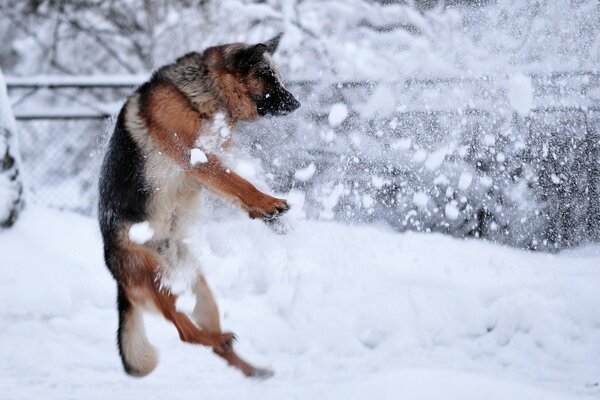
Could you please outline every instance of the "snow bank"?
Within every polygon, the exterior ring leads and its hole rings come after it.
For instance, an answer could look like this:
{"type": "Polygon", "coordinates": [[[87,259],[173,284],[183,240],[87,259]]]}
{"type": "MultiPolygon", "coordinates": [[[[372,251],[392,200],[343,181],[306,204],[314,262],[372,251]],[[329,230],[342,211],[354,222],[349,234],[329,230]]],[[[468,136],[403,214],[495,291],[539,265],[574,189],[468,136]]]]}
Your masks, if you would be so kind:
{"type": "MultiPolygon", "coordinates": [[[[259,365],[272,365],[277,375],[267,382],[248,381],[227,367],[208,350],[180,343],[175,329],[157,317],[147,317],[149,338],[161,351],[161,362],[153,375],[140,381],[123,376],[113,340],[118,320],[114,305],[115,285],[102,263],[101,241],[94,221],[73,215],[31,207],[11,231],[0,233],[0,253],[5,261],[0,286],[2,340],[0,344],[0,389],[6,398],[128,398],[146,395],[182,399],[201,394],[208,398],[273,398],[362,399],[375,395],[384,399],[484,399],[565,399],[597,396],[600,371],[600,296],[598,292],[600,247],[563,255],[531,254],[476,241],[461,241],[436,235],[398,234],[383,228],[294,220],[295,229],[286,236],[275,236],[263,224],[245,219],[204,223],[190,240],[219,302],[224,328],[237,332],[240,352],[259,365]]],[[[186,295],[177,306],[190,312],[194,302],[186,295]]]]}

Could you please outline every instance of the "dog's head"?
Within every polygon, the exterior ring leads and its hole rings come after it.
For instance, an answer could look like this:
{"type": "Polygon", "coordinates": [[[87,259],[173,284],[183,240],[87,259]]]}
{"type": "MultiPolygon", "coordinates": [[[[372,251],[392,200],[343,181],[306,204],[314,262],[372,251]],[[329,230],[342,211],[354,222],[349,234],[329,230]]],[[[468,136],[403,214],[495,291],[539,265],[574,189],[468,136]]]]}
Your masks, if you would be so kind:
{"type": "Polygon", "coordinates": [[[225,83],[223,90],[227,92],[226,96],[235,97],[246,108],[252,108],[251,112],[245,111],[244,119],[251,119],[268,115],[285,115],[297,109],[301,105],[284,86],[280,72],[272,57],[278,47],[281,37],[281,33],[271,40],[261,43],[252,45],[234,44],[222,46],[220,69],[227,77],[220,80],[225,83]]]}

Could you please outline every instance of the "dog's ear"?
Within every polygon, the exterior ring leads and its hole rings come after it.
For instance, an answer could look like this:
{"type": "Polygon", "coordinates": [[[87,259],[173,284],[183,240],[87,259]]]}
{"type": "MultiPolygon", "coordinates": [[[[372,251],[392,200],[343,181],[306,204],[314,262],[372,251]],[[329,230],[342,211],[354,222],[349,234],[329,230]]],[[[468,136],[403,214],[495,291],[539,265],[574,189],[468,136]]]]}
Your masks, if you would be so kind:
{"type": "Polygon", "coordinates": [[[235,69],[243,73],[248,72],[250,68],[261,60],[263,55],[267,49],[267,45],[260,43],[258,44],[249,46],[242,48],[235,52],[233,56],[233,65],[235,69]]]}
{"type": "Polygon", "coordinates": [[[266,51],[272,54],[274,54],[278,47],[280,42],[280,40],[284,33],[280,33],[276,35],[276,36],[264,43],[267,49],[266,51]]]}

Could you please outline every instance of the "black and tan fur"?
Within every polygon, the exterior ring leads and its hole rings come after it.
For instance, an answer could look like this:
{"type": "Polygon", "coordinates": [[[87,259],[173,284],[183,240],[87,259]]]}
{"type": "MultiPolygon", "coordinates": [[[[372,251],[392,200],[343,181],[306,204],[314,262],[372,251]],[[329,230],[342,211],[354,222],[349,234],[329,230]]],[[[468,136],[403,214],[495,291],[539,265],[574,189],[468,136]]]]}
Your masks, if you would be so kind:
{"type": "Polygon", "coordinates": [[[155,72],[150,80],[137,89],[127,100],[120,113],[103,162],[100,183],[99,220],[104,243],[105,261],[117,283],[119,322],[117,337],[119,351],[125,371],[132,376],[145,376],[157,366],[157,353],[146,337],[142,316],[143,310],[157,311],[174,324],[182,341],[209,346],[231,365],[238,368],[247,376],[270,376],[270,371],[254,367],[240,358],[233,350],[232,343],[234,336],[221,330],[217,306],[204,277],[200,274],[192,285],[197,302],[191,317],[177,310],[175,306],[177,296],[161,283],[161,277],[181,262],[196,262],[183,240],[186,236],[186,227],[194,222],[193,214],[201,187],[206,187],[224,196],[241,207],[252,217],[269,221],[289,209],[286,201],[261,192],[248,181],[226,168],[219,157],[227,150],[230,141],[229,132],[239,121],[251,121],[265,115],[283,115],[296,109],[300,105],[282,85],[278,71],[271,58],[279,43],[279,36],[270,41],[255,45],[237,43],[208,48],[203,53],[190,53],[155,72]],[[145,221],[149,223],[154,232],[152,239],[142,244],[135,243],[128,237],[131,225],[145,221]],[[197,146],[207,154],[207,162],[191,165],[190,152],[197,146]]]}

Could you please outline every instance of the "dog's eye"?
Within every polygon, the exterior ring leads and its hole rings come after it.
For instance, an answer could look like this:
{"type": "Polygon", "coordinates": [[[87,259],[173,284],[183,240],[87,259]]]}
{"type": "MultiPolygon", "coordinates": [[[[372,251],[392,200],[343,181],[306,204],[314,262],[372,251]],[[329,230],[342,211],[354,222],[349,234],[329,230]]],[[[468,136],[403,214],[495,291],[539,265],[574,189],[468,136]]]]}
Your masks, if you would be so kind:
{"type": "Polygon", "coordinates": [[[257,70],[257,76],[261,78],[263,78],[267,76],[267,71],[263,70],[259,70],[258,72],[257,70]]]}
{"type": "Polygon", "coordinates": [[[273,74],[271,70],[266,68],[261,68],[256,71],[257,76],[263,78],[267,78],[273,76],[273,74]]]}

